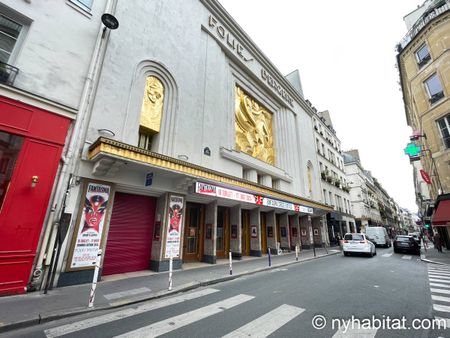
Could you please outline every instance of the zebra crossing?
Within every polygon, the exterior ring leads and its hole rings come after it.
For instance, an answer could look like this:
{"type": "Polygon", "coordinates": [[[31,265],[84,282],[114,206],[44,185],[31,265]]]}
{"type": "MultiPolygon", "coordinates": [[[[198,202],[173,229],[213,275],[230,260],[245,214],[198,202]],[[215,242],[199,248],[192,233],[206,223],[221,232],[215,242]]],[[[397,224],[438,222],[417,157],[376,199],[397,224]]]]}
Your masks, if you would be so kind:
{"type": "Polygon", "coordinates": [[[433,305],[434,318],[441,320],[443,320],[447,323],[446,327],[450,327],[450,267],[445,265],[428,264],[428,276],[432,301],[433,305]]]}
{"type": "MultiPolygon", "coordinates": [[[[115,336],[115,338],[157,337],[198,322],[212,316],[241,307],[254,300],[255,296],[243,294],[238,295],[216,301],[211,304],[198,307],[184,313],[160,320],[115,336]]],[[[44,334],[49,338],[64,336],[68,334],[83,335],[82,330],[91,329],[98,326],[110,323],[114,325],[116,321],[142,314],[165,307],[195,300],[195,299],[215,294],[219,295],[220,290],[211,288],[200,290],[182,294],[110,313],[51,328],[44,330],[44,334]]],[[[311,325],[309,316],[300,317],[306,310],[300,307],[287,304],[275,305],[273,309],[251,320],[238,328],[233,327],[221,338],[267,337],[298,317],[300,321],[311,325]]],[[[344,331],[340,329],[333,333],[330,338],[349,337],[360,337],[363,332],[365,338],[374,338],[378,329],[372,329],[361,332],[351,329],[344,331]]]]}

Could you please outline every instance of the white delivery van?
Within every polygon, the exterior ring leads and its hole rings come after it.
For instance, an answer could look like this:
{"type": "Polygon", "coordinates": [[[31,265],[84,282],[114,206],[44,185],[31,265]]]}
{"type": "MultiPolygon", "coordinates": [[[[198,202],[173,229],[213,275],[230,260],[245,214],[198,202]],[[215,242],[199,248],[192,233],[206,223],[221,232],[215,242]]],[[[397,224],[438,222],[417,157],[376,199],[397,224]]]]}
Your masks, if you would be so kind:
{"type": "Polygon", "coordinates": [[[391,241],[389,237],[385,228],[383,227],[366,227],[365,232],[367,236],[368,237],[373,240],[376,246],[380,246],[391,247],[391,241]]]}

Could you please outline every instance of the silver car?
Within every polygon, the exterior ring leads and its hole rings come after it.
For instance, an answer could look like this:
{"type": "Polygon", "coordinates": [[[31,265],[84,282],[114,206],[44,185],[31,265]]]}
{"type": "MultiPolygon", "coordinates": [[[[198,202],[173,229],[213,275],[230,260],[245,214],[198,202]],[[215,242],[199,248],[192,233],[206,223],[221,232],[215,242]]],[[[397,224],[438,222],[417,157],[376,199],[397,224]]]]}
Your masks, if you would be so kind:
{"type": "Polygon", "coordinates": [[[374,244],[365,234],[361,233],[348,233],[344,235],[343,246],[343,252],[345,256],[347,256],[353,253],[359,253],[366,254],[372,257],[376,254],[376,248],[374,244]]]}

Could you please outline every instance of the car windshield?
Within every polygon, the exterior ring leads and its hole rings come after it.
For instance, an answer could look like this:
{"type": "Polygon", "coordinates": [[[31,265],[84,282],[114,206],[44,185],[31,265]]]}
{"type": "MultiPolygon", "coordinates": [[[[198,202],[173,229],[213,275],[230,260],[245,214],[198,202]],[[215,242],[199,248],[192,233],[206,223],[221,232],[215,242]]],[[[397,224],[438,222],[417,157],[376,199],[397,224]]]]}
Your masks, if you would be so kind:
{"type": "Polygon", "coordinates": [[[344,238],[346,240],[364,240],[364,236],[359,234],[346,234],[344,238]]]}
{"type": "Polygon", "coordinates": [[[395,239],[398,241],[404,242],[408,242],[410,239],[410,237],[403,236],[399,236],[395,239]]]}

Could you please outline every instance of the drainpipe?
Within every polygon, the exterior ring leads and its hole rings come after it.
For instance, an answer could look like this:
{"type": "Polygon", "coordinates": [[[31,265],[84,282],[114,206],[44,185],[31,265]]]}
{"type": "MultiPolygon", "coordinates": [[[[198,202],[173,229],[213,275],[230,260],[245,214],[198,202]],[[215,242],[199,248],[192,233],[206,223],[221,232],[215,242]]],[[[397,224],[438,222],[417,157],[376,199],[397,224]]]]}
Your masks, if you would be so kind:
{"type": "MultiPolygon", "coordinates": [[[[52,224],[58,223],[64,209],[63,203],[58,204],[59,201],[65,201],[65,197],[71,186],[71,177],[78,166],[76,162],[81,157],[81,153],[88,125],[90,121],[94,98],[97,89],[100,72],[105,55],[109,34],[109,30],[105,35],[104,27],[100,21],[100,26],[97,37],[83,91],[80,101],[80,105],[70,141],[65,155],[62,159],[63,163],[59,176],[57,187],[52,199],[52,210],[49,214],[45,232],[40,247],[40,253],[34,269],[32,285],[41,287],[46,276],[42,276],[43,266],[43,262],[45,258],[44,252],[51,252],[58,244],[56,233],[59,229],[53,230],[56,234],[51,234],[52,230],[52,224]]],[[[104,13],[114,14],[117,4],[117,0],[106,0],[104,13]]],[[[58,265],[58,261],[56,261],[45,271],[47,276],[54,273],[58,265]]]]}

